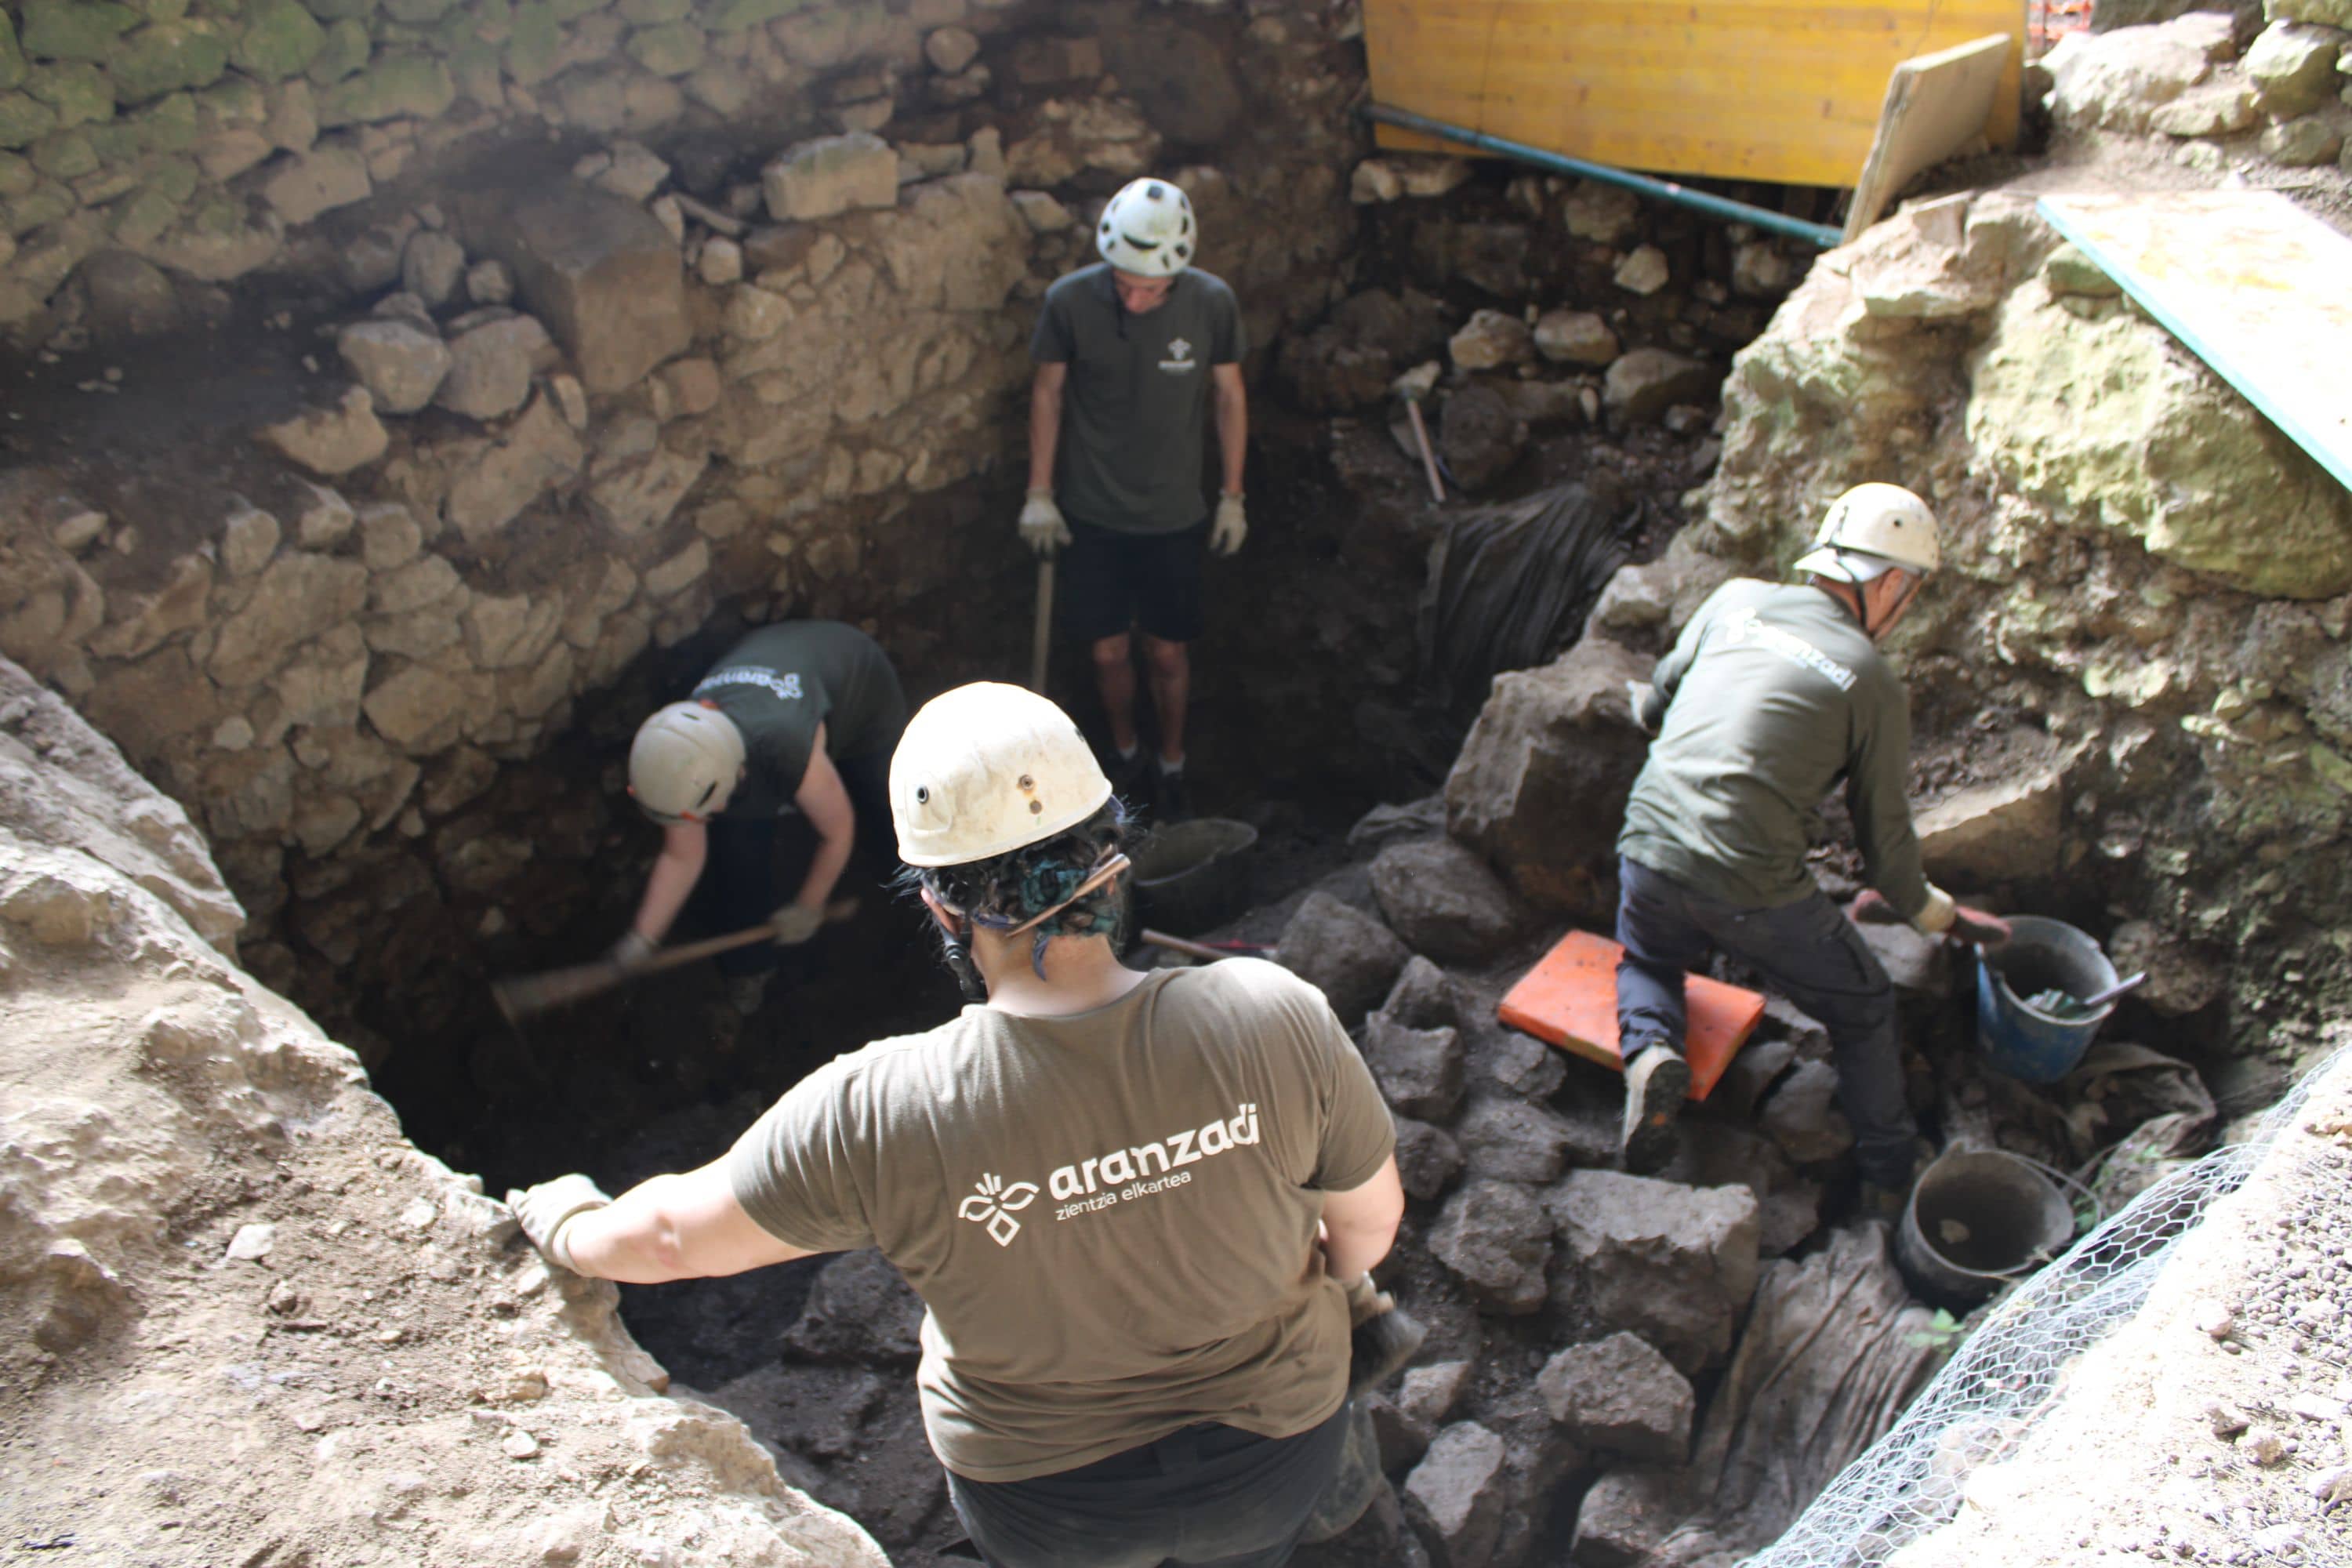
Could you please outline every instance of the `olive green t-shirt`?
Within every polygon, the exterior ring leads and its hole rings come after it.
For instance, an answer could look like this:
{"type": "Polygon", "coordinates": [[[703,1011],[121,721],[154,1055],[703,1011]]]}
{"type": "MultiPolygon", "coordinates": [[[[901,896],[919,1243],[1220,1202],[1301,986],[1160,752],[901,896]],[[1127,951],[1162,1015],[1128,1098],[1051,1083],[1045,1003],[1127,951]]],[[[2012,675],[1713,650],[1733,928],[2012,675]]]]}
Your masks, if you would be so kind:
{"type": "Polygon", "coordinates": [[[745,1132],[727,1160],[733,1193],[749,1215],[782,1242],[815,1252],[877,1246],[927,1304],[918,1388],[931,1444],[945,1466],[971,1480],[1005,1481],[1065,1471],[1204,1421],[1286,1437],[1327,1419],[1344,1399],[1349,1357],[1349,1312],[1315,1243],[1324,1192],[1356,1188],[1375,1175],[1393,1149],[1393,1123],[1368,1070],[1319,992],[1269,962],[1234,959],[1200,969],[1156,972],[1115,1003],[1076,1016],[1039,1019],[977,1005],[929,1033],[880,1041],[819,1068],[745,1132]]]}
{"type": "Polygon", "coordinates": [[[1654,674],[1653,710],[1641,717],[1660,730],[1631,793],[1618,852],[1696,890],[1745,907],[1778,907],[1811,893],[1816,887],[1804,864],[1813,814],[1841,776],[1869,879],[1907,918],[1917,914],[1929,899],[1907,801],[1908,711],[1903,684],[1849,611],[1818,587],[1739,579],[1723,584],[1703,604],[1654,674]]]}

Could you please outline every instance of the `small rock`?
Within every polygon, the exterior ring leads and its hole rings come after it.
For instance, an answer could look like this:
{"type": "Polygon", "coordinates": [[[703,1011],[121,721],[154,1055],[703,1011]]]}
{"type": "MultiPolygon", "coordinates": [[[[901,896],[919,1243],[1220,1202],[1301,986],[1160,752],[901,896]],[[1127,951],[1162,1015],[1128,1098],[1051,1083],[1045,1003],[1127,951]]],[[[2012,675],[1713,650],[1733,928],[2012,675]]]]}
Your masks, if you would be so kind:
{"type": "Polygon", "coordinates": [[[1538,1377],[1538,1390],[1546,1408],[1580,1447],[1609,1450],[1631,1458],[1681,1464],[1687,1455],[1696,1399],[1691,1385],[1659,1352],[1633,1333],[1619,1332],[1599,1342],[1569,1347],[1552,1357],[1538,1377]]]}
{"type": "Polygon", "coordinates": [[[398,1216],[399,1223],[410,1229],[422,1229],[429,1227],[438,1217],[438,1207],[429,1199],[419,1195],[405,1205],[398,1216]]]}
{"type": "Polygon", "coordinates": [[[1706,363],[1658,348],[1642,348],[1624,354],[1611,365],[1604,379],[1604,401],[1612,428],[1628,428],[1654,424],[1675,404],[1711,402],[1720,391],[1720,374],[1706,363]]]}
{"type": "Polygon", "coordinates": [[[959,26],[947,26],[935,29],[924,39],[924,52],[932,68],[941,74],[951,76],[961,73],[977,58],[981,48],[980,39],[968,29],[959,26]]]}
{"type": "Polygon", "coordinates": [[[310,499],[297,519],[297,538],[306,550],[330,550],[351,533],[356,521],[353,508],[338,491],[324,486],[308,485],[310,499]]]}
{"type": "Polygon", "coordinates": [[[509,1459],[523,1460],[532,1458],[541,1452],[541,1444],[529,1431],[517,1427],[509,1430],[500,1442],[501,1450],[509,1459]]]}
{"type": "Polygon", "coordinates": [[[283,533],[278,520],[268,512],[248,506],[231,515],[225,523],[221,549],[223,569],[232,577],[247,576],[261,571],[277,551],[283,533]]]}
{"type": "Polygon", "coordinates": [[[897,154],[886,142],[869,132],[856,132],[801,142],[786,150],[762,171],[762,182],[770,215],[779,222],[805,221],[858,209],[894,207],[898,201],[897,154]]]}
{"type": "Polygon", "coordinates": [[[588,425],[590,410],[584,389],[578,379],[569,374],[560,374],[549,377],[548,389],[566,423],[576,431],[584,431],[588,425]]]}
{"type": "Polygon", "coordinates": [[[436,230],[422,229],[410,237],[403,252],[401,279],[404,289],[418,297],[435,309],[450,300],[467,267],[463,247],[451,237],[436,230]]]}
{"type": "Polygon", "coordinates": [[[1321,990],[1343,1025],[1351,1026],[1381,1002],[1412,955],[1407,946],[1381,922],[1325,892],[1317,891],[1303,901],[1284,931],[1274,960],[1321,990]]]}
{"type": "Polygon", "coordinates": [[[2245,1431],[2250,1424],[2247,1418],[2233,1407],[2219,1400],[2208,1404],[2202,1412],[2214,1436],[2226,1439],[2233,1437],[2245,1431]]]}
{"type": "Polygon", "coordinates": [[[373,462],[384,455],[390,437],[375,416],[372,396],[364,387],[355,386],[347,391],[336,408],[310,411],[257,431],[257,438],[321,477],[334,477],[373,462]]]}
{"type": "Polygon", "coordinates": [[[1602,367],[1616,360],[1621,351],[1619,340],[1601,317],[1596,312],[1559,310],[1544,312],[1534,328],[1533,342],[1538,352],[1548,361],[1602,367]]]}
{"type": "Polygon", "coordinates": [[[2257,109],[2274,119],[2287,120],[2312,112],[2334,97],[2336,87],[2336,68],[2344,36],[2336,30],[2292,21],[2274,21],[2258,36],[2241,58],[2240,68],[2254,87],[2257,109]]]}
{"type": "Polygon", "coordinates": [[[1058,233],[1068,228],[1076,222],[1067,208],[1049,193],[1031,190],[1016,190],[1009,194],[1009,198],[1033,232],[1040,234],[1058,233]]]}
{"type": "Polygon", "coordinates": [[[1481,309],[1449,341],[1449,351],[1454,365],[1462,370],[1490,370],[1520,363],[1531,358],[1535,348],[1528,328],[1519,317],[1498,310],[1481,309]]]}
{"type": "Polygon", "coordinates": [[[664,195],[649,204],[646,210],[674,244],[683,244],[686,237],[686,222],[683,210],[675,195],[664,195]]]}
{"type": "Polygon", "coordinates": [[[1415,1030],[1405,1028],[1376,1015],[1365,1026],[1363,1055],[1390,1105],[1405,1116],[1441,1121],[1451,1116],[1462,1099],[1464,1054],[1456,1029],[1415,1030]]]}
{"type": "Polygon", "coordinates": [[[513,298],[513,285],[510,272],[503,262],[495,258],[487,258],[469,266],[465,279],[467,296],[470,301],[479,306],[496,306],[508,304],[513,298]]]}
{"type": "Polygon", "coordinates": [[[1507,1496],[1507,1451],[1501,1436],[1475,1422],[1464,1422],[1444,1428],[1407,1478],[1403,1489],[1406,1515],[1430,1543],[1436,1560],[1449,1568],[1477,1568],[1488,1560],[1501,1529],[1507,1496]]]}
{"type": "Polygon", "coordinates": [[[1373,158],[1360,162],[1351,173],[1349,185],[1349,199],[1353,205],[1373,205],[1389,203],[1399,199],[1403,194],[1402,181],[1394,167],[1383,160],[1373,158]]]}
{"type": "Polygon", "coordinates": [[[670,165],[644,146],[633,142],[621,142],[610,149],[610,162],[593,179],[594,184],[631,202],[644,203],[670,178],[670,165]]]}
{"type": "Polygon", "coordinates": [[[1508,1315],[1524,1315],[1540,1310],[1548,1298],[1547,1270],[1552,1256],[1551,1228],[1541,1206],[1524,1186],[1484,1180],[1466,1184],[1449,1197],[1429,1234],[1429,1251],[1462,1280],[1471,1298],[1487,1310],[1508,1315]]]}
{"type": "Polygon", "coordinates": [[[276,1225],[265,1222],[243,1225],[234,1235],[226,1250],[226,1258],[235,1261],[258,1261],[268,1257],[274,1247],[276,1225]]]}
{"type": "Polygon", "coordinates": [[[1853,1147],[1854,1139],[1850,1123],[1836,1103],[1837,1074],[1828,1063],[1809,1059],[1799,1064],[1767,1099],[1758,1118],[1762,1128],[1795,1163],[1807,1164],[1831,1161],[1853,1147]]]}
{"type": "Polygon", "coordinates": [[[1479,963],[1490,962],[1518,939],[1527,923],[1527,911],[1479,855],[1449,837],[1442,837],[1390,845],[1381,850],[1371,866],[1372,885],[1389,926],[1412,947],[1442,963],[1479,963]]]}
{"type": "Polygon", "coordinates": [[[2228,1339],[2234,1326],[2234,1316],[2227,1305],[2209,1299],[2200,1298],[2191,1305],[2190,1322],[2199,1331],[2217,1342],[2228,1339]]]}
{"type": "Polygon", "coordinates": [[[707,285],[720,287],[740,281],[743,275],[743,258],[740,247],[733,240],[715,236],[704,241],[697,264],[698,275],[707,285]]]}
{"type": "Polygon", "coordinates": [[[475,419],[498,419],[520,408],[529,398],[535,364],[552,349],[548,332],[534,317],[509,314],[454,333],[447,345],[448,369],[434,400],[442,406],[475,419]]]}
{"type": "Polygon", "coordinates": [[[1474,172],[1467,160],[1449,156],[1431,154],[1427,155],[1407,155],[1397,160],[1396,168],[1405,195],[1428,200],[1444,195],[1469,181],[1474,172]]]}
{"type": "Polygon", "coordinates": [[[2254,1465],[2263,1468],[2274,1467],[2291,1457],[2294,1449],[2286,1439],[2275,1432],[2264,1430],[2250,1434],[2240,1441],[2239,1449],[2254,1465]]]}
{"type": "Polygon", "coordinates": [[[374,407],[390,414],[412,414],[429,404],[450,368],[450,351],[434,332],[407,320],[377,318],[352,323],[337,333],[337,352],[372,396],[374,407]]]}
{"type": "Polygon", "coordinates": [[[1669,281],[1669,267],[1664,253],[1655,246],[1643,245],[1628,254],[1614,269],[1612,278],[1617,286],[1637,295],[1646,297],[1655,293],[1669,281]]]}
{"type": "Polygon", "coordinates": [[[2334,161],[2346,143],[2343,122],[2326,114],[2311,114],[2268,127],[2258,140],[2263,154],[2286,167],[2315,167],[2334,161]]]}
{"type": "Polygon", "coordinates": [[[1443,1130],[1407,1116],[1395,1117],[1397,1161],[1402,1183],[1408,1195],[1423,1203],[1436,1198],[1464,1167],[1464,1155],[1454,1139],[1443,1130]]]}

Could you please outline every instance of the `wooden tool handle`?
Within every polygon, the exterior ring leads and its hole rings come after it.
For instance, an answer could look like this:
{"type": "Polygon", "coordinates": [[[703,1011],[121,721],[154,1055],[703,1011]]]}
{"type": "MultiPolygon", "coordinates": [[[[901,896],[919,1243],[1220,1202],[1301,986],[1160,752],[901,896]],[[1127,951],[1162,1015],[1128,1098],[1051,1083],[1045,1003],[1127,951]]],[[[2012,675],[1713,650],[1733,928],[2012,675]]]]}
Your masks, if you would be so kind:
{"type": "Polygon", "coordinates": [[[1032,690],[1042,695],[1045,690],[1055,589],[1055,563],[1051,555],[1041,559],[1038,565],[1036,610],[1034,628],[1029,685],[1032,690]]]}

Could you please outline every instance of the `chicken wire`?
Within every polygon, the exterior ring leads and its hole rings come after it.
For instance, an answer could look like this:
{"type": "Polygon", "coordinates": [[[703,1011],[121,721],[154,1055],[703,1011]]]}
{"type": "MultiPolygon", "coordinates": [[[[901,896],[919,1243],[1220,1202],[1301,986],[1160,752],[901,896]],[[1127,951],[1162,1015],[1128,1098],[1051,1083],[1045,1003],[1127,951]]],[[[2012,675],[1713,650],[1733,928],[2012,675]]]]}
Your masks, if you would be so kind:
{"type": "Polygon", "coordinates": [[[1745,1560],[1740,1568],[1872,1568],[1954,1518],[1971,1471],[2013,1453],[2053,1403],[2065,1369],[2141,1309],[2175,1245],[2200,1223],[2212,1203],[2240,1187],[2307,1100],[2313,1084],[2346,1053],[2338,1053],[2305,1074],[2244,1142],[2221,1149],[2163,1177],[1995,1306],[1889,1432],[1843,1471],[1772,1546],[1745,1560]]]}

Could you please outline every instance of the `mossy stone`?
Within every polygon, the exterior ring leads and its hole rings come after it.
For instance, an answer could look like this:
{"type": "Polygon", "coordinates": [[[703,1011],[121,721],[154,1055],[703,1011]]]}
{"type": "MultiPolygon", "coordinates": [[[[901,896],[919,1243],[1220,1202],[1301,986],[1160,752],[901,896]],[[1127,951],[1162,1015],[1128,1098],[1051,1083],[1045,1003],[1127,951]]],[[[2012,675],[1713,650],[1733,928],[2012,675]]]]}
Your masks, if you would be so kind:
{"type": "Polygon", "coordinates": [[[445,112],[455,100],[456,89],[446,64],[421,53],[383,57],[362,73],[333,86],[319,97],[318,120],[322,128],[354,123],[373,123],[404,117],[432,118],[445,112]]]}
{"type": "Polygon", "coordinates": [[[114,92],[108,77],[95,66],[82,61],[41,67],[30,73],[26,90],[57,110],[61,130],[112,120],[115,110],[114,92]]]}
{"type": "Polygon", "coordinates": [[[30,57],[54,60],[103,62],[110,57],[119,37],[143,20],[138,12],[110,0],[33,0],[24,10],[22,20],[22,47],[30,57]]]}
{"type": "Polygon", "coordinates": [[[244,18],[244,27],[231,57],[240,69],[265,81],[274,82],[300,73],[310,66],[326,44],[327,31],[298,0],[258,0],[244,18]]]}
{"type": "Polygon", "coordinates": [[[519,85],[529,88],[547,79],[554,71],[562,40],[562,26],[549,0],[524,0],[515,7],[511,30],[504,53],[506,73],[519,85]]]}
{"type": "Polygon", "coordinates": [[[22,84],[27,73],[28,65],[17,38],[13,18],[5,10],[0,10],[0,91],[11,89],[22,84]]]}
{"type": "Polygon", "coordinates": [[[702,65],[706,53],[706,38],[701,29],[688,23],[674,23],[637,30],[629,37],[625,47],[630,57],[647,70],[663,77],[675,77],[688,73],[702,65]]]}
{"type": "Polygon", "coordinates": [[[116,210],[112,233],[118,242],[134,250],[151,244],[164,234],[180,214],[180,205],[164,194],[151,187],[139,191],[116,210]]]}
{"type": "Polygon", "coordinates": [[[499,48],[488,41],[477,40],[463,45],[452,53],[449,62],[451,75],[460,94],[469,100],[489,110],[502,109],[504,99],[499,48]]]}
{"type": "Polygon", "coordinates": [[[183,92],[171,95],[144,109],[136,118],[146,149],[156,153],[177,153],[193,151],[200,137],[201,129],[194,95],[183,92]]]}
{"type": "Polygon", "coordinates": [[[692,9],[692,0],[620,0],[619,14],[630,23],[641,26],[651,26],[685,20],[692,9]]]}
{"type": "Polygon", "coordinates": [[[575,21],[606,8],[610,0],[549,0],[558,20],[566,23],[575,21]]]}
{"type": "Polygon", "coordinates": [[[62,218],[75,211],[78,204],[70,190],[60,184],[44,181],[28,194],[9,203],[0,216],[0,226],[13,236],[21,236],[30,230],[62,218]]]}
{"type": "Polygon", "coordinates": [[[100,167],[100,159],[88,136],[79,131],[57,132],[35,143],[29,153],[32,164],[42,174],[57,179],[72,180],[94,172],[100,167]]]}
{"type": "Polygon", "coordinates": [[[327,24],[348,19],[363,20],[376,13],[377,0],[305,0],[308,8],[317,19],[327,24]]]}
{"type": "Polygon", "coordinates": [[[806,7],[813,0],[717,0],[705,5],[704,24],[717,33],[733,33],[762,26],[806,7]]]}
{"type": "Polygon", "coordinates": [[[108,65],[120,102],[139,104],[180,90],[208,86],[218,79],[227,68],[231,39],[208,20],[199,20],[152,25],[127,35],[120,41],[108,65]]]}
{"type": "Polygon", "coordinates": [[[56,129],[59,118],[51,107],[23,92],[0,93],[0,149],[24,148],[56,129]]]}
{"type": "Polygon", "coordinates": [[[346,18],[334,21],[326,29],[322,47],[314,57],[306,72],[310,80],[322,86],[344,80],[364,68],[373,48],[366,25],[355,19],[346,18]]]}
{"type": "Polygon", "coordinates": [[[197,95],[200,110],[205,121],[213,125],[261,125],[267,119],[267,96],[259,84],[247,77],[232,75],[197,95]]]}
{"type": "Polygon", "coordinates": [[[140,183],[138,174],[132,169],[121,167],[110,169],[102,164],[72,182],[77,197],[86,206],[96,207],[107,205],[136,189],[140,183]]]}
{"type": "Polygon", "coordinates": [[[514,7],[511,0],[478,0],[466,17],[457,19],[474,40],[503,45],[511,35],[514,7]]]}
{"type": "Polygon", "coordinates": [[[447,12],[456,0],[382,0],[383,10],[396,21],[412,25],[423,25],[436,22],[447,12]]]}
{"type": "Polygon", "coordinates": [[[37,184],[37,174],[27,160],[15,153],[0,153],[0,200],[16,200],[31,192],[37,184]]]}
{"type": "MultiPolygon", "coordinates": [[[[150,22],[170,22],[184,19],[190,10],[190,0],[129,0],[150,22]]],[[[240,9],[237,0],[211,0],[207,9],[215,14],[236,15],[240,9]]]]}

